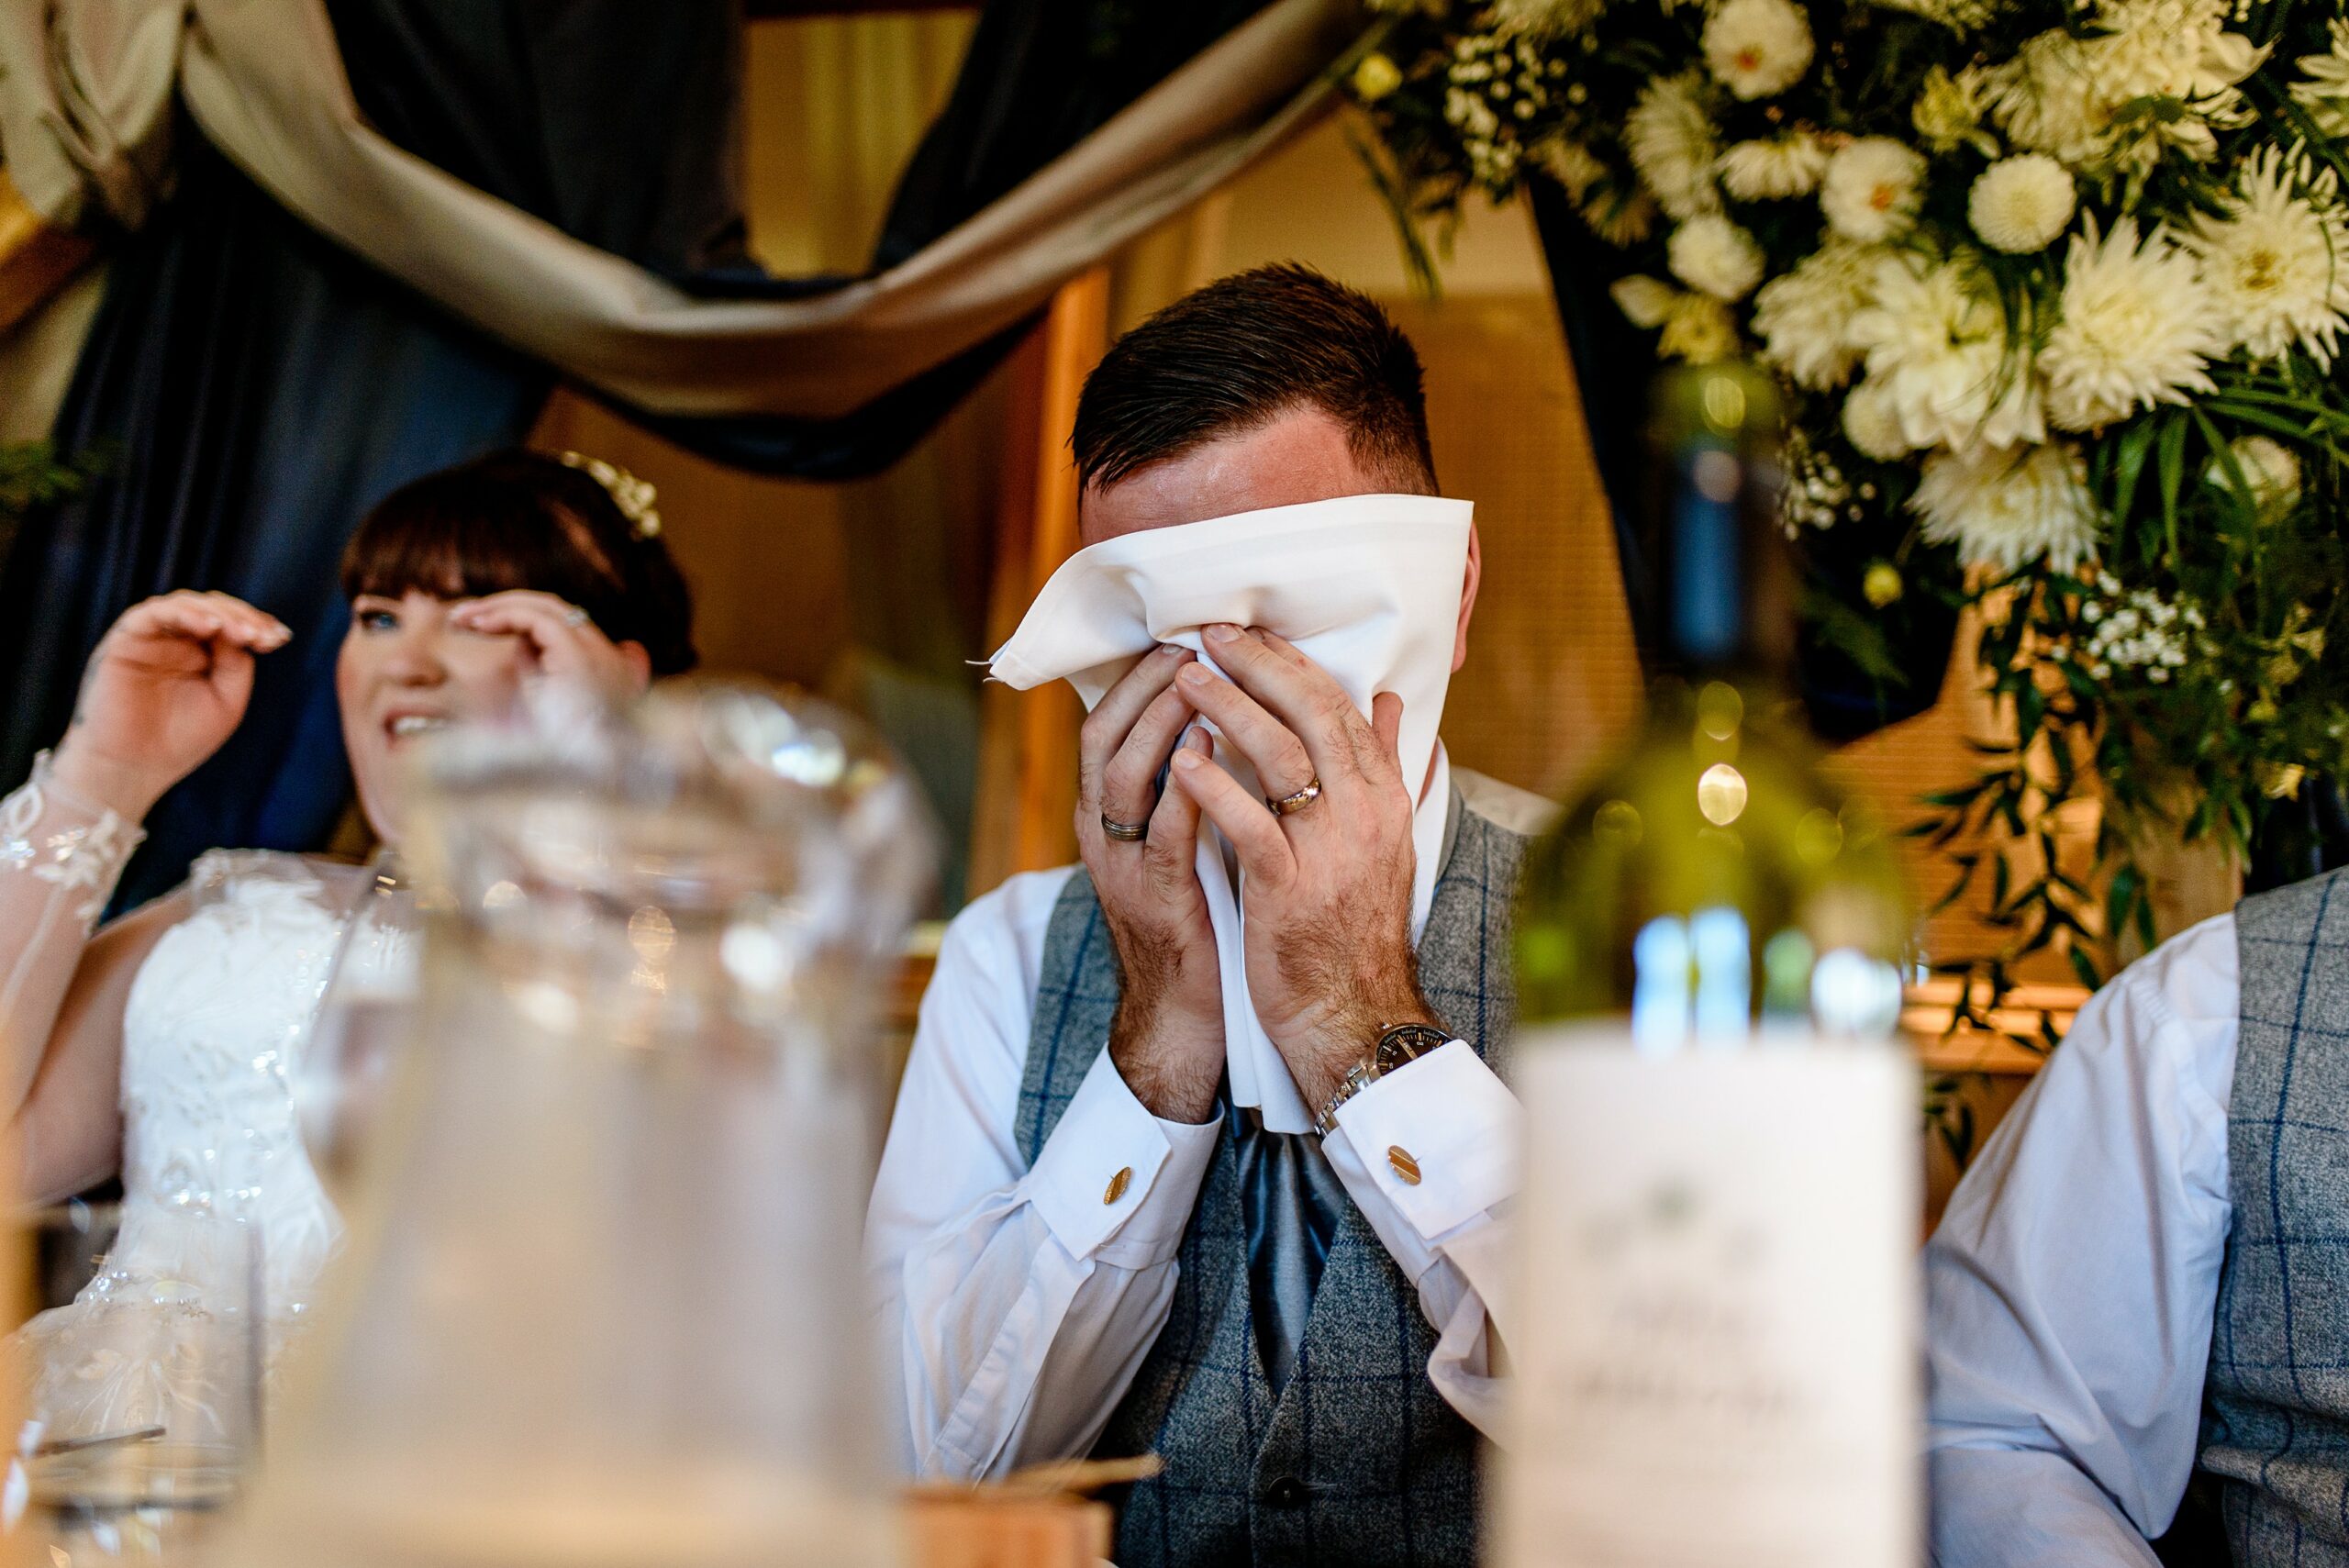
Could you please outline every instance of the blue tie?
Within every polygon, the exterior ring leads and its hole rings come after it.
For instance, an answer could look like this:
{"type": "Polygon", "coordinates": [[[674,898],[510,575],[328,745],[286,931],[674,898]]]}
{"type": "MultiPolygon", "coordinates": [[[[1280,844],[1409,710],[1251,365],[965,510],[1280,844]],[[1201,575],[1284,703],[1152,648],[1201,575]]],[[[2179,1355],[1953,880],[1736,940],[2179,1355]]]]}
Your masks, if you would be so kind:
{"type": "Polygon", "coordinates": [[[1238,1167],[1248,1251],[1252,1312],[1263,1362],[1276,1396],[1291,1376],[1307,1330],[1312,1300],[1348,1195],[1313,1133],[1286,1134],[1265,1131],[1255,1110],[1227,1106],[1237,1139],[1238,1167]]]}

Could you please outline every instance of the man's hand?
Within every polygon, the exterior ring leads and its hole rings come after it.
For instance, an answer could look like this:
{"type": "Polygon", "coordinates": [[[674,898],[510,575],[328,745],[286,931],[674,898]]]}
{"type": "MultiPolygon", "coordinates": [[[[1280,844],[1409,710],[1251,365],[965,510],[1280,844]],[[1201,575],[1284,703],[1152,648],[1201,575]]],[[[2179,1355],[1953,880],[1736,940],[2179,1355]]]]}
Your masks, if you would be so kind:
{"type": "Polygon", "coordinates": [[[1196,714],[1175,684],[1176,673],[1195,661],[1186,649],[1161,646],[1104,695],[1082,727],[1075,829],[1119,959],[1122,990],[1108,1044],[1113,1063],[1134,1094],[1152,1114],[1169,1121],[1205,1122],[1213,1112],[1225,1054],[1222,1001],[1214,936],[1195,866],[1200,809],[1181,789],[1157,790],[1157,776],[1174,753],[1208,760],[1212,744],[1204,731],[1185,732],[1196,714]],[[1146,837],[1137,842],[1114,840],[1103,828],[1103,817],[1123,824],[1147,824],[1146,837]]]}
{"type": "Polygon", "coordinates": [[[1393,694],[1377,694],[1367,723],[1337,681],[1276,635],[1222,625],[1206,629],[1209,651],[1229,680],[1195,662],[1181,669],[1174,689],[1250,761],[1266,795],[1277,799],[1320,781],[1321,797],[1288,816],[1277,816],[1207,757],[1186,751],[1173,759],[1176,793],[1190,797],[1232,844],[1243,873],[1248,983],[1259,1019],[1284,1058],[1309,1107],[1322,1106],[1347,1071],[1365,1058],[1384,1026],[1436,1020],[1419,991],[1409,924],[1415,862],[1412,831],[1415,789],[1403,779],[1397,749],[1403,705],[1393,694]]]}
{"type": "Polygon", "coordinates": [[[279,620],[226,594],[182,590],[147,600],[124,612],[94,651],[85,672],[71,727],[53,755],[50,775],[63,787],[134,822],[141,820],[161,795],[215,752],[240,723],[252,688],[255,656],[283,647],[291,634],[279,620]]]}

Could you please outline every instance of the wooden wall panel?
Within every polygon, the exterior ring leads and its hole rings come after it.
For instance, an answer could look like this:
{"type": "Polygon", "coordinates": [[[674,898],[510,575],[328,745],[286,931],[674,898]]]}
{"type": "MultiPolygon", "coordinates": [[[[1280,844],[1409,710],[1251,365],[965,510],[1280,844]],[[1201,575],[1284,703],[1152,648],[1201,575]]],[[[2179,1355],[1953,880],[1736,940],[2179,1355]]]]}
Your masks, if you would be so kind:
{"type": "Polygon", "coordinates": [[[1431,437],[1443,492],[1474,500],[1483,558],[1483,584],[1470,632],[1468,662],[1453,678],[1443,727],[1447,748],[1457,762],[1533,790],[1563,791],[1604,756],[1639,717],[1642,685],[1609,517],[1583,426],[1580,402],[1553,309],[1544,297],[1469,296],[1433,304],[1405,297],[1382,301],[1418,345],[1425,364],[1431,437]]]}

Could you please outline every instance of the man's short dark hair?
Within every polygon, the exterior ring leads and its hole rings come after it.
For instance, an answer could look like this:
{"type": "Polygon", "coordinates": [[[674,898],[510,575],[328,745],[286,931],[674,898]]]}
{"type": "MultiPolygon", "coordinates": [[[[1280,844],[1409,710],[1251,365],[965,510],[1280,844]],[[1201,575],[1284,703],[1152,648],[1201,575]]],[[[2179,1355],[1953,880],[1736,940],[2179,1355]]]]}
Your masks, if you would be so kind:
{"type": "Polygon", "coordinates": [[[1103,487],[1221,437],[1245,432],[1297,408],[1319,408],[1343,428],[1356,462],[1395,492],[1437,494],[1419,356],[1408,338],[1373,300],[1304,266],[1281,263],[1226,277],[1172,304],[1121,338],[1087,378],[1075,414],[1073,446],[1081,484],[1103,487]]]}

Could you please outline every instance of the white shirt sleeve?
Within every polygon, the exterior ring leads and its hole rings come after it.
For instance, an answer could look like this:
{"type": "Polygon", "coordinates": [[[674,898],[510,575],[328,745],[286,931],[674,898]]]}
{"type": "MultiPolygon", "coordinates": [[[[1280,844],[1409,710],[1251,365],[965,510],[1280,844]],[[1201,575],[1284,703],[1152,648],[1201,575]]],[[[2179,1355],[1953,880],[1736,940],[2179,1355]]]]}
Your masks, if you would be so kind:
{"type": "Polygon", "coordinates": [[[949,929],[926,996],[867,1218],[866,1251],[899,1460],[909,1475],[996,1479],[1022,1464],[1086,1452],[1138,1370],[1169,1310],[1179,1248],[1220,1128],[1161,1121],[1140,1104],[1102,1053],[1030,1169],[1013,1140],[1045,929],[1067,871],[1023,875],[969,906],[949,929]]]}
{"type": "Polygon", "coordinates": [[[1934,1558],[1944,1568],[2001,1568],[2058,1562],[2086,1568],[2154,1562],[2144,1540],[2168,1528],[2195,1462],[2204,1380],[2228,1229],[2227,1107],[2234,1068],[2239,996],[2234,925],[2229,915],[2200,924],[2132,967],[2088,1002],[2062,1046],[1975,1162],[1925,1252],[1934,1558]]]}
{"type": "Polygon", "coordinates": [[[1515,1191],[1523,1113],[1514,1095],[1464,1041],[1455,1040],[1368,1085],[1341,1106],[1323,1150],[1356,1205],[1419,1293],[1423,1311],[1440,1337],[1427,1369],[1438,1394],[1488,1437],[1496,1435],[1502,1385],[1497,1352],[1508,1318],[1507,1211],[1515,1191]]]}

